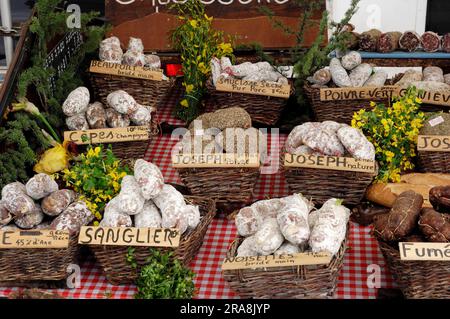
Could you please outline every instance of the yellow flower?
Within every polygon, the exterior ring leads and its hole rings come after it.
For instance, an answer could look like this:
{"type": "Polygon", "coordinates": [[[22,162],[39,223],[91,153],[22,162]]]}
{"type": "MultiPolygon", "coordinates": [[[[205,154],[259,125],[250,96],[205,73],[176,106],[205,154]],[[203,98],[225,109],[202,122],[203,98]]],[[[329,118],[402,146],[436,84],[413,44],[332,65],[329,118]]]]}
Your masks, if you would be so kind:
{"type": "Polygon", "coordinates": [[[189,108],[189,105],[187,99],[183,99],[180,103],[180,105],[187,108],[188,106],[189,108]]]}
{"type": "Polygon", "coordinates": [[[198,67],[200,71],[204,74],[208,74],[209,73],[209,69],[205,66],[204,62],[202,62],[198,64],[198,67]]]}
{"type": "Polygon", "coordinates": [[[94,150],[94,152],[95,156],[99,156],[100,152],[101,152],[101,148],[100,147],[96,147],[94,150]]]}
{"type": "Polygon", "coordinates": [[[218,47],[221,50],[222,54],[223,55],[227,55],[233,53],[233,49],[230,43],[220,43],[218,47]]]}
{"type": "Polygon", "coordinates": [[[370,104],[371,107],[375,107],[376,105],[377,104],[373,101],[371,101],[370,104]]]}
{"type": "Polygon", "coordinates": [[[204,14],[205,19],[210,22],[213,20],[213,17],[208,17],[207,14],[204,14]]]}
{"type": "Polygon", "coordinates": [[[188,85],[186,85],[186,93],[188,93],[188,94],[192,92],[194,88],[194,85],[190,84],[188,85]]]}
{"type": "Polygon", "coordinates": [[[44,152],[39,161],[34,167],[34,171],[37,173],[45,173],[49,175],[53,174],[67,168],[69,165],[69,161],[70,155],[66,148],[67,144],[63,142],[63,145],[59,144],[52,148],[44,152]]]}
{"type": "Polygon", "coordinates": [[[189,22],[192,27],[195,28],[199,25],[198,24],[197,20],[193,19],[195,20],[190,20],[190,22],[189,22]]]}

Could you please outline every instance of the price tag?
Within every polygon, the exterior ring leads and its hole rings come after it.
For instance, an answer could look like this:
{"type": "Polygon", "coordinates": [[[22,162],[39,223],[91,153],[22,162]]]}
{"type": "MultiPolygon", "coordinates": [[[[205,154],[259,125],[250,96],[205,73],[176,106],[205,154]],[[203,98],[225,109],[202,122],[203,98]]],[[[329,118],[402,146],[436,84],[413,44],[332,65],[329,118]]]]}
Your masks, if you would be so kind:
{"type": "Polygon", "coordinates": [[[320,89],[320,101],[329,101],[352,100],[368,100],[383,99],[387,99],[391,98],[392,94],[398,90],[398,86],[385,86],[381,87],[377,87],[345,88],[324,88],[320,89]]]}
{"type": "Polygon", "coordinates": [[[175,168],[236,168],[243,167],[255,168],[260,167],[260,158],[259,154],[255,155],[244,155],[225,153],[220,153],[216,154],[176,154],[172,156],[172,166],[175,168]]]}
{"type": "Polygon", "coordinates": [[[85,226],[81,228],[78,244],[87,245],[99,245],[122,246],[133,246],[156,247],[178,247],[180,240],[180,233],[178,229],[172,229],[164,228],[160,229],[152,228],[142,228],[124,227],[119,228],[97,227],[85,226]]]}
{"type": "Polygon", "coordinates": [[[401,260],[422,261],[450,261],[450,243],[434,243],[412,242],[399,242],[399,248],[401,260]]]}
{"type": "Polygon", "coordinates": [[[97,129],[74,131],[68,131],[64,132],[64,140],[67,141],[72,142],[79,145],[103,143],[125,142],[130,141],[141,141],[150,139],[149,126],[129,126],[131,127],[97,129]]]}
{"type": "Polygon", "coordinates": [[[285,154],[284,167],[306,168],[327,169],[334,170],[347,171],[358,172],[371,173],[376,174],[376,162],[368,160],[358,160],[353,158],[343,157],[325,156],[307,155],[303,155],[285,154]]]}
{"type": "Polygon", "coordinates": [[[276,256],[272,255],[268,256],[260,256],[240,257],[226,258],[222,265],[222,270],[252,269],[264,268],[285,267],[308,265],[327,265],[332,261],[332,256],[327,253],[318,253],[306,252],[308,253],[290,254],[276,256]]]}
{"type": "Polygon", "coordinates": [[[93,60],[91,63],[89,71],[92,73],[106,74],[126,77],[157,81],[162,81],[163,75],[163,71],[158,69],[158,70],[153,69],[139,66],[132,66],[107,62],[97,61],[93,60]]]}
{"type": "Polygon", "coordinates": [[[429,122],[430,126],[434,127],[444,122],[444,120],[442,116],[439,116],[431,120],[429,120],[429,122]]]}
{"type": "Polygon", "coordinates": [[[450,152],[450,136],[436,136],[424,135],[420,135],[419,134],[417,147],[418,151],[431,151],[446,152],[450,152]]]}
{"type": "Polygon", "coordinates": [[[216,84],[216,90],[226,92],[244,93],[247,94],[259,95],[277,97],[288,99],[289,98],[291,89],[289,84],[282,84],[271,82],[264,82],[250,81],[232,78],[228,78],[220,77],[216,84]]]}
{"type": "Polygon", "coordinates": [[[53,230],[20,230],[18,231],[0,231],[0,249],[12,249],[10,248],[28,249],[67,248],[69,245],[69,234],[67,231],[53,230]]]}

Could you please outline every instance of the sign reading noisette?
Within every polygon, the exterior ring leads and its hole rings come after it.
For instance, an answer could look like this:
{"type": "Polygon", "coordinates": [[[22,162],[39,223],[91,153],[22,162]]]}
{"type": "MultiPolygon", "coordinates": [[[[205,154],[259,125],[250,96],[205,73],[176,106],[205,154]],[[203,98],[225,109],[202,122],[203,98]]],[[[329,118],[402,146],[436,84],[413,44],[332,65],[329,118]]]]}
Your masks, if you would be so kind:
{"type": "Polygon", "coordinates": [[[222,77],[217,80],[216,86],[216,90],[226,92],[240,93],[267,96],[285,98],[289,98],[290,94],[290,84],[282,84],[271,82],[261,82],[242,80],[243,79],[225,78],[222,77]]]}
{"type": "Polygon", "coordinates": [[[149,130],[148,126],[131,126],[129,127],[118,128],[102,129],[98,129],[75,131],[68,131],[64,132],[64,140],[80,145],[102,143],[126,142],[133,141],[137,141],[148,140],[150,136],[149,130]]]}
{"type": "Polygon", "coordinates": [[[133,246],[156,247],[178,247],[180,240],[180,233],[177,229],[161,228],[163,229],[149,228],[140,228],[124,227],[116,228],[83,226],[80,232],[78,244],[87,245],[100,245],[123,246],[133,246]]]}
{"type": "Polygon", "coordinates": [[[317,253],[307,252],[309,253],[289,254],[277,256],[272,255],[266,256],[235,257],[225,259],[222,265],[222,270],[254,269],[261,268],[288,267],[292,266],[315,265],[328,265],[331,261],[332,258],[330,254],[326,253],[317,253]]]}
{"type": "Polygon", "coordinates": [[[384,86],[382,87],[372,87],[350,88],[324,88],[320,89],[320,100],[323,101],[356,100],[369,100],[390,98],[392,95],[399,88],[396,86],[384,86]]]}
{"type": "Polygon", "coordinates": [[[429,151],[446,152],[450,152],[450,136],[438,136],[424,135],[420,135],[419,134],[417,147],[418,151],[429,151]]]}
{"type": "Polygon", "coordinates": [[[324,169],[346,171],[360,172],[369,173],[376,173],[376,162],[368,160],[358,160],[353,158],[345,157],[326,156],[306,155],[285,154],[284,167],[303,168],[309,168],[324,169]]]}
{"type": "Polygon", "coordinates": [[[93,60],[95,61],[91,61],[91,65],[89,71],[92,73],[97,73],[111,75],[115,75],[125,77],[157,81],[162,81],[163,74],[162,70],[157,70],[139,66],[132,66],[107,62],[97,61],[93,60]]]}
{"type": "Polygon", "coordinates": [[[45,249],[52,248],[56,249],[61,248],[67,248],[69,245],[69,234],[67,231],[55,230],[20,230],[18,231],[0,231],[0,249],[8,249],[12,248],[17,249],[45,249]]]}
{"type": "Polygon", "coordinates": [[[219,153],[217,154],[176,154],[172,156],[172,164],[174,168],[234,168],[245,167],[256,168],[260,166],[259,155],[242,156],[237,154],[223,153],[219,153]]]}

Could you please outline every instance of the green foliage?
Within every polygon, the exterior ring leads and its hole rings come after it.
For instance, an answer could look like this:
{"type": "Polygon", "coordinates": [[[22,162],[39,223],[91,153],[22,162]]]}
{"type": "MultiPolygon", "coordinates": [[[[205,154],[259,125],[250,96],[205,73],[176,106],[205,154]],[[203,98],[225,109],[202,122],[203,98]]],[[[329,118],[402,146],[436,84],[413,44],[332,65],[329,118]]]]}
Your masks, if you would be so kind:
{"type": "MultiPolygon", "coordinates": [[[[193,280],[195,274],[188,268],[182,265],[180,261],[174,258],[173,253],[164,253],[156,249],[149,249],[150,254],[146,261],[146,265],[139,269],[139,275],[136,283],[138,291],[135,296],[136,299],[189,299],[193,297],[195,292],[195,288],[193,280]]],[[[136,270],[138,267],[134,254],[136,249],[129,247],[126,258],[127,262],[136,270]]]]}

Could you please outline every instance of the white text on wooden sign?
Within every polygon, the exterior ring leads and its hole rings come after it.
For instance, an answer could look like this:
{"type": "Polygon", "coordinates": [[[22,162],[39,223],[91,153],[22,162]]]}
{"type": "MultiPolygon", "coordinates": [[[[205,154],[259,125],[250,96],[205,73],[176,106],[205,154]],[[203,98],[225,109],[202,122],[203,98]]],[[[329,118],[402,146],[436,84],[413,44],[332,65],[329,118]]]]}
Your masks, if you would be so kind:
{"type": "Polygon", "coordinates": [[[259,155],[252,155],[246,156],[237,154],[225,153],[213,153],[211,154],[176,154],[172,156],[172,163],[173,167],[178,168],[235,168],[244,167],[255,168],[260,166],[259,155]]]}
{"type": "Polygon", "coordinates": [[[162,70],[157,70],[139,66],[132,66],[107,62],[93,60],[91,63],[89,71],[92,73],[96,73],[112,75],[149,80],[158,81],[162,81],[163,74],[162,70]]]}
{"type": "Polygon", "coordinates": [[[137,228],[129,227],[116,228],[83,226],[80,232],[78,244],[87,245],[99,245],[122,246],[133,246],[156,247],[178,247],[180,239],[180,232],[176,229],[137,228]]]}
{"type": "Polygon", "coordinates": [[[291,89],[289,84],[282,84],[271,82],[250,81],[232,78],[226,78],[220,77],[216,84],[216,90],[226,92],[243,93],[248,94],[268,96],[284,98],[289,98],[291,89]]]}
{"type": "Polygon", "coordinates": [[[417,147],[418,151],[431,151],[450,152],[450,136],[434,136],[424,135],[420,135],[419,134],[417,147]]]}
{"type": "Polygon", "coordinates": [[[387,99],[391,97],[393,93],[398,90],[398,86],[384,86],[380,87],[368,87],[338,88],[324,88],[320,89],[320,100],[323,101],[356,100],[366,100],[387,99]]]}
{"type": "MultiPolygon", "coordinates": [[[[437,92],[433,92],[424,90],[420,90],[423,91],[418,93],[418,97],[422,100],[423,103],[428,104],[438,105],[445,106],[449,106],[450,108],[450,94],[446,93],[437,92]]],[[[402,96],[406,93],[407,89],[405,88],[398,88],[396,94],[400,96],[402,96]]]]}
{"type": "Polygon", "coordinates": [[[12,249],[10,248],[18,249],[35,249],[58,248],[67,248],[69,245],[69,234],[67,231],[55,230],[19,230],[17,231],[0,231],[0,249],[12,249]]]}
{"type": "Polygon", "coordinates": [[[376,173],[376,162],[368,160],[358,160],[353,158],[345,157],[326,156],[306,155],[285,154],[284,167],[310,168],[323,169],[359,172],[372,173],[376,173]]]}
{"type": "Polygon", "coordinates": [[[434,243],[426,242],[428,243],[418,242],[399,242],[399,248],[401,260],[429,261],[450,261],[450,243],[434,243]]]}
{"type": "Polygon", "coordinates": [[[222,265],[222,270],[252,269],[263,268],[285,267],[309,265],[321,265],[319,264],[327,265],[330,263],[332,258],[330,254],[326,253],[318,253],[306,252],[308,253],[290,254],[276,256],[272,255],[266,256],[236,257],[230,258],[226,258],[222,265]]]}
{"type": "Polygon", "coordinates": [[[68,131],[64,132],[64,140],[80,145],[94,143],[92,144],[101,143],[110,143],[119,142],[148,140],[150,136],[149,130],[149,126],[129,126],[131,127],[116,128],[94,129],[89,130],[73,131],[68,131]]]}

